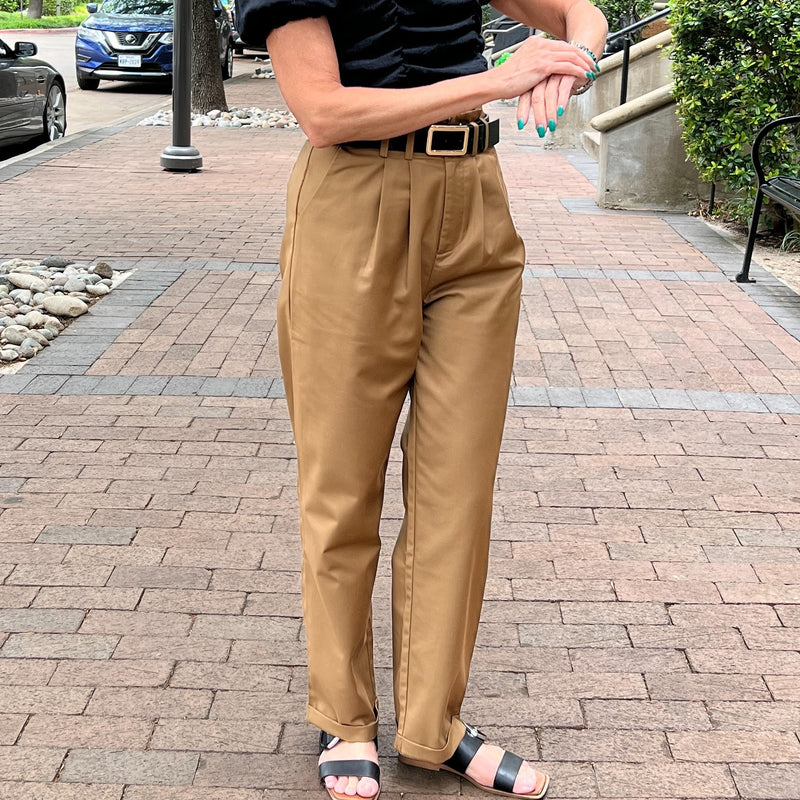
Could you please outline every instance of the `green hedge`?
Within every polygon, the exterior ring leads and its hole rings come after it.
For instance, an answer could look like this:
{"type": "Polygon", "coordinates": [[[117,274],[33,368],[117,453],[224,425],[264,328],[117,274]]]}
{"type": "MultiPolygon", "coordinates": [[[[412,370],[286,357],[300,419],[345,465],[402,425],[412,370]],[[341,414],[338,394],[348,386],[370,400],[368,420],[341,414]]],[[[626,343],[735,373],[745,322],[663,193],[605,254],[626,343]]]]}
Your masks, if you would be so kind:
{"type": "MultiPolygon", "coordinates": [[[[10,13],[0,12],[0,32],[8,30],[19,29],[53,29],[77,27],[88,15],[84,6],[80,6],[74,14],[56,17],[43,17],[39,19],[30,19],[20,16],[19,12],[10,13]]],[[[9,44],[5,36],[3,36],[4,40],[9,44]]]]}
{"type": "Polygon", "coordinates": [[[43,0],[43,16],[57,16],[55,15],[66,16],[70,15],[74,12],[75,6],[75,0],[60,0],[60,6],[57,0],[43,0]]]}
{"type": "MultiPolygon", "coordinates": [[[[747,220],[755,190],[750,150],[757,131],[770,119],[800,112],[800,0],[672,0],[670,17],[673,36],[672,58],[676,100],[683,123],[686,153],[697,166],[703,181],[723,183],[738,199],[729,203],[728,210],[736,219],[747,220]]],[[[770,176],[786,170],[796,172],[800,167],[799,141],[795,135],[777,132],[760,149],[770,176]]]]}
{"type": "Polygon", "coordinates": [[[649,16],[653,11],[653,0],[593,0],[594,4],[604,13],[609,25],[609,31],[613,33],[634,22],[649,16]]]}
{"type": "MultiPolygon", "coordinates": [[[[13,12],[19,12],[20,8],[19,0],[0,0],[0,12],[12,13],[13,12]]],[[[23,8],[25,7],[26,3],[23,3],[23,8]]]]}

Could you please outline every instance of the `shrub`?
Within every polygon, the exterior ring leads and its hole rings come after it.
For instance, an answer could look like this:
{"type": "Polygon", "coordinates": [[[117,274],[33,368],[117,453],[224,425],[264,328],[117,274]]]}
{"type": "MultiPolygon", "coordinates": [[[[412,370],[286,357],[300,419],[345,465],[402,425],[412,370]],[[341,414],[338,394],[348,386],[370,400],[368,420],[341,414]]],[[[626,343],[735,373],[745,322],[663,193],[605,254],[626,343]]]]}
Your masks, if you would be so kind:
{"type": "Polygon", "coordinates": [[[647,17],[652,13],[653,5],[653,0],[593,0],[594,4],[602,11],[608,22],[610,32],[615,32],[640,19],[647,17]]]}
{"type": "MultiPolygon", "coordinates": [[[[683,122],[686,151],[705,182],[722,182],[735,197],[727,209],[735,218],[746,220],[755,191],[754,173],[750,159],[751,146],[758,130],[772,118],[800,113],[800,27],[800,0],[741,0],[734,4],[727,0],[672,0],[671,5],[672,51],[675,95],[683,122]]],[[[800,163],[799,142],[795,133],[778,130],[760,147],[768,177],[783,171],[796,172],[800,163]]]]}
{"type": "MultiPolygon", "coordinates": [[[[0,12],[12,13],[20,11],[20,5],[19,0],[0,0],[0,12]]],[[[23,3],[23,8],[25,7],[26,3],[23,3]]]]}
{"type": "Polygon", "coordinates": [[[43,16],[66,16],[72,14],[75,8],[75,0],[43,0],[43,16]]]}
{"type": "Polygon", "coordinates": [[[0,12],[0,37],[3,31],[21,29],[55,29],[76,27],[89,16],[84,6],[79,6],[75,13],[70,15],[54,17],[43,17],[39,19],[33,19],[25,16],[21,17],[19,11],[12,13],[0,12]]]}

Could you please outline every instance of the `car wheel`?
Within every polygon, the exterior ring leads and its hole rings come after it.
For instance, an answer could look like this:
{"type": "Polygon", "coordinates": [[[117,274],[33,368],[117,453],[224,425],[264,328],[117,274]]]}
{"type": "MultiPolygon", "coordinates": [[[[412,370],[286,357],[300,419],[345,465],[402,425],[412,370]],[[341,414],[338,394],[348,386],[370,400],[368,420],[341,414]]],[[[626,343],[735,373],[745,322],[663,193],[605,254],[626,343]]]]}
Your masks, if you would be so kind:
{"type": "Polygon", "coordinates": [[[77,73],[77,83],[79,88],[83,90],[96,90],[99,86],[99,79],[85,77],[79,73],[77,73]]]}
{"type": "Polygon", "coordinates": [[[222,68],[222,74],[223,80],[227,80],[233,76],[233,47],[229,42],[225,52],[224,62],[222,68]]]}
{"type": "Polygon", "coordinates": [[[63,87],[56,82],[49,89],[43,115],[43,141],[52,141],[64,137],[66,129],[66,99],[63,87]]]}

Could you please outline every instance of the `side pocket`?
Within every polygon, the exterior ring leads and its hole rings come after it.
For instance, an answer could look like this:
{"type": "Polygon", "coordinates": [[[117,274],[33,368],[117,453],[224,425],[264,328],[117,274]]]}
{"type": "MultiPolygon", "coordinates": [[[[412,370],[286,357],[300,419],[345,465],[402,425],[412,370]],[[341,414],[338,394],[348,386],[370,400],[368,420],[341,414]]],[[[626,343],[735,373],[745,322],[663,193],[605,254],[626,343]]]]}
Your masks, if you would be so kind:
{"type": "Polygon", "coordinates": [[[280,255],[280,268],[282,277],[284,281],[288,280],[288,273],[293,251],[295,229],[299,212],[299,202],[309,169],[310,159],[312,148],[310,144],[306,142],[292,170],[287,186],[285,213],[286,217],[280,255]]]}
{"type": "Polygon", "coordinates": [[[304,180],[300,189],[297,204],[297,214],[303,213],[308,207],[324,184],[342,149],[338,146],[332,146],[327,148],[310,148],[309,158],[304,180]]]}

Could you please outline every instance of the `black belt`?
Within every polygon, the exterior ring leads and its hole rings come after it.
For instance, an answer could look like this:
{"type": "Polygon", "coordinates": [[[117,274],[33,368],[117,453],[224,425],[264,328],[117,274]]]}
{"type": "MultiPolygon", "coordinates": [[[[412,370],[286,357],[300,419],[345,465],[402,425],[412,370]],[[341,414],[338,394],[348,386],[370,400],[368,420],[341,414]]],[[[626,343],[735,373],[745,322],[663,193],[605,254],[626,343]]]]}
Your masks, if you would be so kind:
{"type": "MultiPolygon", "coordinates": [[[[384,141],[388,143],[388,150],[406,152],[409,138],[413,136],[413,152],[426,154],[432,156],[455,156],[474,155],[481,153],[494,146],[499,140],[499,120],[489,120],[481,118],[473,122],[462,124],[437,124],[425,127],[406,135],[394,137],[384,141]]],[[[383,141],[358,140],[343,143],[344,147],[381,149],[383,141]]]]}

